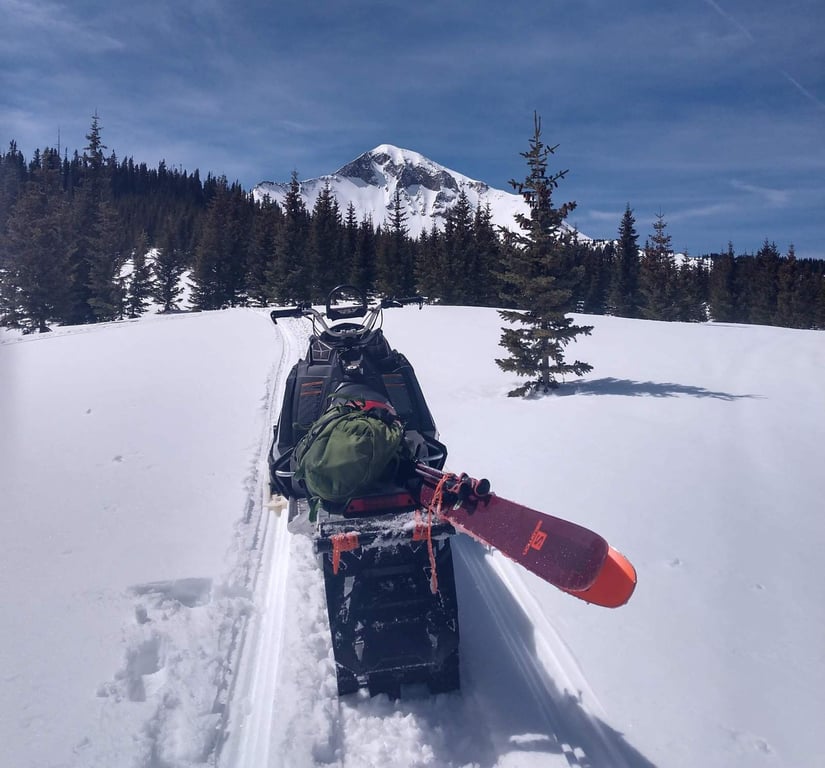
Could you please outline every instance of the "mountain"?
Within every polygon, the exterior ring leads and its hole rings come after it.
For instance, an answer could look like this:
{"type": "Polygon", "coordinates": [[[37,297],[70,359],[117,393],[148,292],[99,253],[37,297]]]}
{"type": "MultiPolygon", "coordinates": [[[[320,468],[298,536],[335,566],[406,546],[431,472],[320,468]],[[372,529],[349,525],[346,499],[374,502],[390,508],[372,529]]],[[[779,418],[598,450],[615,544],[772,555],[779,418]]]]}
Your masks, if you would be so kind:
{"type": "MultiPolygon", "coordinates": [[[[515,227],[514,214],[527,212],[527,207],[520,195],[496,189],[443,166],[414,151],[387,144],[382,144],[345,165],[335,173],[299,182],[301,194],[308,209],[312,209],[321,190],[328,184],[338,203],[343,215],[351,201],[354,205],[359,221],[368,215],[376,226],[386,223],[394,205],[395,193],[399,191],[410,236],[417,237],[423,232],[429,232],[434,224],[440,229],[444,226],[446,215],[463,189],[473,209],[479,204],[490,206],[493,223],[511,229],[515,227]]],[[[259,200],[267,196],[281,204],[290,184],[266,181],[256,186],[252,193],[259,200]]]]}

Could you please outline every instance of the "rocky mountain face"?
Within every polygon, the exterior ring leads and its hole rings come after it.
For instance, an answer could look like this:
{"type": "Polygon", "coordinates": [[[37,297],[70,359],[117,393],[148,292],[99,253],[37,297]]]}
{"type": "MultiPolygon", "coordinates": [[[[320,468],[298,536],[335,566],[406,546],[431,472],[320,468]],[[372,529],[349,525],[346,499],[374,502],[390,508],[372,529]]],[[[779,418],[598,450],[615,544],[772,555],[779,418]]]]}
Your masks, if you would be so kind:
{"type": "MultiPolygon", "coordinates": [[[[394,206],[395,196],[398,191],[410,235],[416,236],[434,227],[443,228],[446,214],[464,191],[472,207],[489,205],[494,224],[512,228],[516,226],[514,216],[517,212],[527,213],[527,208],[521,196],[492,188],[483,182],[472,179],[438,164],[416,152],[384,144],[358,157],[332,174],[300,182],[301,195],[307,208],[311,210],[321,190],[328,184],[343,215],[352,202],[359,221],[368,216],[376,226],[386,224],[394,206]]],[[[254,188],[253,193],[258,200],[267,195],[282,204],[290,183],[263,182],[254,188]]]]}

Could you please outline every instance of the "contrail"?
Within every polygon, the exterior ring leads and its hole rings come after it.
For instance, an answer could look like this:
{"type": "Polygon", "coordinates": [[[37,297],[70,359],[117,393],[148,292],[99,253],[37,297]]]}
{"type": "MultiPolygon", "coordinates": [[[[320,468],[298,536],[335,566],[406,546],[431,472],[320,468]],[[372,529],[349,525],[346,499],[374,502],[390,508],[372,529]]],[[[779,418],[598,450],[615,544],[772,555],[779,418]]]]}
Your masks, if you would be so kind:
{"type": "Polygon", "coordinates": [[[704,0],[704,2],[712,8],[722,17],[738,28],[749,40],[751,42],[755,43],[756,41],[754,37],[747,28],[736,19],[723,9],[713,0],[704,0]]]}
{"type": "Polygon", "coordinates": [[[780,69],[781,74],[804,96],[808,98],[812,102],[821,109],[825,110],[825,103],[814,94],[803,86],[800,83],[784,70],[780,69]]]}
{"type": "MultiPolygon", "coordinates": [[[[704,0],[704,2],[714,10],[717,14],[736,27],[750,42],[755,44],[757,42],[754,36],[745,26],[729,13],[722,8],[715,0],[704,0]]],[[[825,103],[817,97],[814,93],[807,89],[787,72],[783,69],[779,68],[779,73],[805,97],[819,108],[825,110],[825,103]]]]}

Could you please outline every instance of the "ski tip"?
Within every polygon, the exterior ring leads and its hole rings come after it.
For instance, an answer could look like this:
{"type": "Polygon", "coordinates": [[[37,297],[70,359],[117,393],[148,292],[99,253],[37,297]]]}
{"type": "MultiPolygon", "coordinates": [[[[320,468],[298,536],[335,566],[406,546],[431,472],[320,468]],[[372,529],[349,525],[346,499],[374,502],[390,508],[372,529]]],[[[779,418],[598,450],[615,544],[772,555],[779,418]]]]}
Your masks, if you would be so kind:
{"type": "Polygon", "coordinates": [[[588,603],[609,608],[616,608],[626,604],[632,596],[637,583],[637,575],[634,567],[627,557],[610,546],[604,564],[593,584],[585,590],[576,591],[570,590],[563,590],[569,594],[588,603]]]}

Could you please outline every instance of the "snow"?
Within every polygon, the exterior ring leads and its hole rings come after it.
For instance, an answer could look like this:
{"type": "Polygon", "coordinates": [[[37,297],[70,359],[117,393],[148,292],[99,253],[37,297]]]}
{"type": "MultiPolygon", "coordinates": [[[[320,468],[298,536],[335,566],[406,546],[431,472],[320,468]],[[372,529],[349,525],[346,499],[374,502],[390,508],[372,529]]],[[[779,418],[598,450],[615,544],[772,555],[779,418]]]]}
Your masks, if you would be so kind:
{"type": "MultiPolygon", "coordinates": [[[[438,228],[443,229],[446,211],[458,200],[459,189],[464,191],[473,210],[479,205],[489,205],[492,224],[512,229],[515,225],[515,214],[528,214],[528,209],[521,195],[496,189],[437,163],[412,150],[403,149],[390,144],[382,144],[331,174],[300,182],[301,195],[306,207],[311,210],[321,192],[328,184],[343,216],[351,202],[355,207],[359,221],[368,216],[374,225],[387,226],[395,203],[395,194],[398,189],[407,231],[413,238],[430,232],[434,223],[438,228]],[[401,183],[401,173],[405,168],[413,170],[415,177],[422,174],[438,187],[431,189],[415,183],[405,188],[401,183]],[[372,171],[370,184],[358,175],[352,175],[351,166],[361,161],[368,162],[372,171]],[[443,176],[452,176],[453,188],[442,186],[443,176]]],[[[287,183],[262,182],[253,189],[254,198],[261,200],[266,196],[282,204],[289,187],[287,183]]]]}
{"type": "Polygon", "coordinates": [[[365,694],[337,699],[321,576],[306,538],[287,534],[284,519],[263,508],[264,455],[288,367],[304,349],[307,331],[304,321],[270,322],[264,309],[185,314],[58,330],[41,336],[0,333],[0,734],[4,766],[32,766],[444,766],[811,767],[824,764],[819,730],[825,716],[825,587],[817,569],[825,531],[821,436],[825,433],[825,336],[815,332],[737,325],[661,323],[587,316],[595,331],[568,349],[595,369],[554,396],[528,401],[504,397],[515,381],[494,365],[501,322],[493,310],[426,306],[385,312],[385,332],[414,364],[450,455],[448,468],[490,478],[496,492],[596,529],[633,560],[640,584],[628,606],[612,611],[585,605],[463,536],[454,540],[461,629],[462,692],[432,697],[414,689],[398,702],[365,694]]]}

